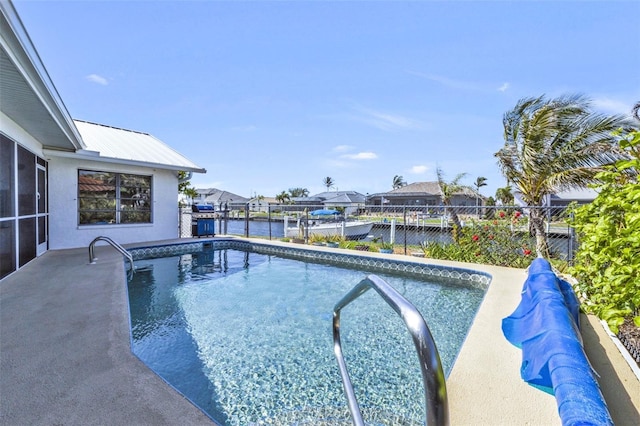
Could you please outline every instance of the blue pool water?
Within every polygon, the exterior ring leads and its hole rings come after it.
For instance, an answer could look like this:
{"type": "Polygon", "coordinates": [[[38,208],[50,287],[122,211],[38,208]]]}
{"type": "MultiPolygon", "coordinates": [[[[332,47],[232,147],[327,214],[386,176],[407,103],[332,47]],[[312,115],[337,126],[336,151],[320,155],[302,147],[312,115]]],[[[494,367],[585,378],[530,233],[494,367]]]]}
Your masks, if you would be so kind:
{"type": "MultiPolygon", "coordinates": [[[[221,425],[351,424],[332,346],[332,313],[334,305],[369,272],[230,249],[211,250],[136,262],[136,272],[129,284],[133,351],[151,368],[221,425]]],[[[344,309],[341,316],[341,333],[346,360],[364,416],[369,424],[424,424],[424,405],[421,376],[414,346],[402,320],[371,290],[344,309]]],[[[414,277],[377,273],[417,307],[427,321],[440,352],[444,370],[448,374],[485,291],[462,284],[428,282],[414,277]]]]}

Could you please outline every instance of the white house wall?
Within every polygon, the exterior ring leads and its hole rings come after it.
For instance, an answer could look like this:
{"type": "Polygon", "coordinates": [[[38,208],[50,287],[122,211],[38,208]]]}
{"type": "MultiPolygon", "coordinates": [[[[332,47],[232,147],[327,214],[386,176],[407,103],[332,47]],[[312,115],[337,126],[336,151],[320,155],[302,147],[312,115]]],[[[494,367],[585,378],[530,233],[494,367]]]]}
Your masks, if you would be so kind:
{"type": "Polygon", "coordinates": [[[121,244],[177,238],[179,237],[178,223],[177,187],[178,183],[176,171],[112,164],[61,157],[49,157],[49,208],[50,218],[49,249],[58,249],[87,247],[96,236],[107,236],[121,244]],[[78,169],[124,173],[152,176],[153,222],[149,224],[103,225],[78,225],[77,199],[78,191],[78,169]]]}

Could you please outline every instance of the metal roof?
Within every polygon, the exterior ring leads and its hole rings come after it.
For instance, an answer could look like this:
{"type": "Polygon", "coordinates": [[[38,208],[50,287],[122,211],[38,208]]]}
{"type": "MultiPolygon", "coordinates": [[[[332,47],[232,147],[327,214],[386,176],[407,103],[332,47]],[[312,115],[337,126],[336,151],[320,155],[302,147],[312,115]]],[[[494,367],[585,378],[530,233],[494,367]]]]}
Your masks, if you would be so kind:
{"type": "Polygon", "coordinates": [[[365,196],[355,191],[347,190],[349,191],[327,191],[319,193],[307,198],[317,198],[321,200],[325,200],[333,199],[337,197],[347,197],[353,200],[355,199],[357,200],[361,199],[364,200],[365,196]]]}
{"type": "Polygon", "coordinates": [[[244,203],[250,200],[245,197],[224,190],[220,190],[215,188],[202,188],[200,189],[196,189],[197,193],[202,196],[204,201],[213,203],[228,202],[244,203]]]}
{"type": "MultiPolygon", "coordinates": [[[[394,197],[401,198],[420,196],[422,197],[427,196],[432,196],[441,197],[442,192],[437,181],[433,181],[429,182],[417,182],[409,184],[385,193],[378,193],[369,195],[369,198],[377,197],[394,198],[394,197]]],[[[461,195],[475,197],[482,197],[482,195],[476,192],[474,189],[467,186],[461,186],[459,190],[452,195],[461,195]]]]}
{"type": "Polygon", "coordinates": [[[78,120],[74,120],[76,126],[82,137],[89,155],[94,155],[96,161],[104,161],[111,160],[115,162],[157,167],[167,169],[204,173],[207,171],[200,167],[166,144],[150,134],[129,130],[78,120]]]}
{"type": "Polygon", "coordinates": [[[429,194],[436,195],[440,196],[441,192],[438,182],[430,182],[417,182],[409,184],[393,190],[385,195],[400,195],[416,193],[429,194]]]}
{"type": "Polygon", "coordinates": [[[588,188],[578,188],[576,189],[571,189],[563,191],[557,192],[555,194],[551,194],[551,199],[574,200],[592,201],[598,196],[598,192],[596,189],[588,188]]]}
{"type": "Polygon", "coordinates": [[[354,192],[347,192],[343,193],[340,193],[336,196],[325,199],[324,202],[325,204],[338,203],[344,203],[348,204],[357,203],[364,203],[366,198],[364,195],[354,192]]]}

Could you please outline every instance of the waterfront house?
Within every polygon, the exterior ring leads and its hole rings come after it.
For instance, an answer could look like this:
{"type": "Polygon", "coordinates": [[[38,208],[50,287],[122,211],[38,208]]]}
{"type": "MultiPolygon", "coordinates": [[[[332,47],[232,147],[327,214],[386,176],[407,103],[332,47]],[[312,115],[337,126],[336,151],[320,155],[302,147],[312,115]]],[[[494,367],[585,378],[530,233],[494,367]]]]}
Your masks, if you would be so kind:
{"type": "Polygon", "coordinates": [[[554,207],[565,207],[571,203],[574,202],[578,204],[589,204],[598,196],[598,192],[596,190],[589,188],[583,188],[581,189],[576,189],[557,192],[549,196],[547,205],[554,207]]]}
{"type": "MultiPolygon", "coordinates": [[[[542,205],[544,207],[550,207],[555,211],[560,211],[567,207],[570,203],[575,203],[579,205],[588,204],[592,202],[598,196],[598,192],[594,189],[590,188],[578,188],[555,192],[544,197],[542,205]]],[[[513,192],[514,198],[514,204],[524,207],[528,205],[523,201],[521,193],[517,190],[513,192]]]]}
{"type": "Polygon", "coordinates": [[[350,215],[357,214],[358,211],[364,208],[365,204],[366,196],[355,191],[327,191],[308,197],[298,197],[291,199],[295,204],[310,207],[316,207],[319,209],[342,209],[345,215],[350,215]]]}
{"type": "Polygon", "coordinates": [[[267,213],[271,207],[272,210],[276,207],[282,204],[276,200],[275,197],[267,197],[261,196],[259,197],[255,197],[249,200],[249,209],[254,212],[262,212],[267,213]]]}
{"type": "Polygon", "coordinates": [[[213,206],[217,210],[222,210],[225,206],[231,210],[244,210],[245,206],[249,201],[250,199],[231,192],[214,188],[195,188],[198,196],[192,200],[194,204],[208,204],[213,206]]]}
{"type": "Polygon", "coordinates": [[[84,121],[72,119],[47,72],[12,3],[4,0],[0,4],[0,176],[0,279],[12,273],[49,249],[87,247],[96,236],[106,236],[122,244],[178,237],[178,171],[202,173],[207,172],[150,134],[84,121]]]}
{"type": "MultiPolygon", "coordinates": [[[[372,194],[367,197],[367,205],[372,206],[381,206],[385,207],[394,206],[437,206],[442,205],[442,193],[437,182],[415,182],[401,187],[388,192],[372,194]]],[[[469,206],[484,205],[484,197],[469,187],[462,187],[460,191],[456,192],[453,196],[450,204],[454,206],[469,206]]]]}

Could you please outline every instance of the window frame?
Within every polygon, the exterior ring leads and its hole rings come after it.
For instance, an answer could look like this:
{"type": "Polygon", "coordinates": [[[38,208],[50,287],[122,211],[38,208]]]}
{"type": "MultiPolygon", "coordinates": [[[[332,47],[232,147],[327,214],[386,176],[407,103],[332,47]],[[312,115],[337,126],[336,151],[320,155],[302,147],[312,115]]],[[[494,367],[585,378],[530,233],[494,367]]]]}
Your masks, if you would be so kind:
{"type": "Polygon", "coordinates": [[[77,178],[77,226],[128,225],[144,225],[153,224],[153,175],[133,173],[86,169],[78,169],[77,178]],[[93,185],[98,193],[102,193],[100,197],[91,197],[86,188],[91,188],[93,185]],[[101,199],[103,206],[96,209],[95,204],[101,199]],[[130,220],[137,216],[142,217],[142,220],[130,220]],[[131,195],[131,189],[135,189],[135,194],[131,195]],[[94,179],[93,176],[99,176],[100,179],[94,179]],[[136,181],[142,185],[136,186],[136,181]],[[83,182],[81,177],[86,177],[83,182]],[[96,216],[99,220],[93,220],[96,216]],[[92,203],[94,208],[90,208],[92,203]]]}

